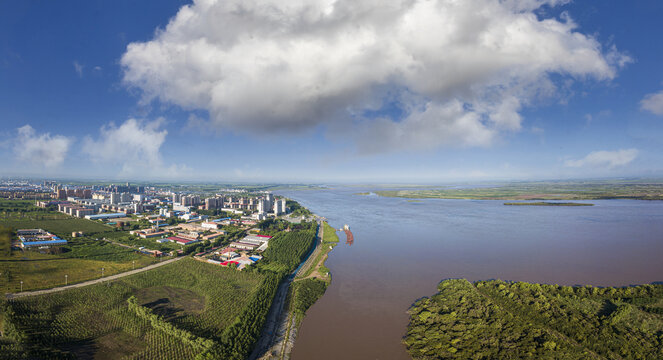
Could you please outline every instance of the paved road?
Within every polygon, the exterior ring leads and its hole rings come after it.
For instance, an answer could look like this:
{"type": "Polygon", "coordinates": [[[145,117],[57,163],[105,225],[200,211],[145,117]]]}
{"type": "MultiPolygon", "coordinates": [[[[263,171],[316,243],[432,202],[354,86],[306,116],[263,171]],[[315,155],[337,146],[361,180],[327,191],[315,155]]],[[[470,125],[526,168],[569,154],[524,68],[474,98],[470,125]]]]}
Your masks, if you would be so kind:
{"type": "Polygon", "coordinates": [[[57,292],[74,288],[77,288],[99,283],[105,281],[110,281],[149,270],[183,259],[185,257],[178,257],[176,258],[153,264],[142,268],[121,273],[93,280],[83,282],[66,286],[58,287],[49,289],[23,292],[10,294],[6,294],[7,299],[10,299],[22,297],[40,295],[57,292]]]}
{"type": "MultiPolygon", "coordinates": [[[[300,272],[296,272],[286,277],[278,288],[264,324],[261,335],[248,359],[255,360],[264,356],[267,352],[276,342],[277,331],[284,321],[287,321],[289,317],[283,312],[288,310],[285,306],[289,287],[295,277],[300,272]]],[[[319,244],[319,239],[322,239],[322,232],[323,227],[320,221],[318,221],[319,230],[318,233],[319,238],[316,241],[316,248],[319,244]]],[[[307,261],[313,256],[314,250],[305,261],[307,261]]],[[[303,265],[300,269],[304,267],[303,265]]]]}
{"type": "Polygon", "coordinates": [[[312,266],[314,266],[318,264],[313,264],[322,248],[321,244],[324,237],[324,227],[321,221],[318,221],[319,230],[318,232],[318,236],[316,239],[316,244],[314,250],[306,260],[304,264],[300,267],[295,276],[296,277],[300,277],[304,275],[308,270],[312,266]]]}

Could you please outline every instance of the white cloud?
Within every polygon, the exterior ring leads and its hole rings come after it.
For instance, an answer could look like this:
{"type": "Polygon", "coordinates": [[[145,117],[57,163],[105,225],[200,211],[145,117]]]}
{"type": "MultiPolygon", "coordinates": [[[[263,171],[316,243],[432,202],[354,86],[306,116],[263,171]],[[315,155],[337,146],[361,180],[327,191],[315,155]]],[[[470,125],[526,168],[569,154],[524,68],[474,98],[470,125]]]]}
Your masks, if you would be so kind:
{"type": "Polygon", "coordinates": [[[142,178],[171,177],[182,177],[188,168],[178,165],[164,165],[160,150],[167,136],[167,130],[161,128],[164,123],[162,118],[149,122],[142,121],[130,118],[118,127],[112,123],[101,128],[99,137],[96,141],[90,137],[86,138],[83,145],[83,152],[88,154],[93,161],[101,163],[120,166],[120,176],[134,176],[142,178]]]}
{"type": "Polygon", "coordinates": [[[631,148],[633,149],[622,149],[614,151],[595,151],[590,153],[582,159],[572,160],[566,160],[565,165],[569,167],[583,167],[604,168],[611,169],[619,166],[623,166],[628,164],[635,160],[639,153],[637,149],[631,148]]]}
{"type": "Polygon", "coordinates": [[[209,120],[200,117],[194,114],[190,114],[184,127],[183,130],[184,131],[195,133],[201,135],[220,135],[221,133],[220,129],[212,124],[209,120]]]}
{"type": "Polygon", "coordinates": [[[73,63],[74,69],[78,76],[82,78],[83,77],[83,73],[84,65],[80,64],[78,61],[74,61],[73,63]]]}
{"type": "Polygon", "coordinates": [[[152,41],[130,43],[121,60],[125,84],[142,90],[145,103],[157,99],[189,109],[206,109],[214,126],[249,132],[259,129],[288,131],[309,128],[322,123],[351,126],[351,122],[359,122],[358,144],[365,151],[382,151],[397,148],[430,148],[442,145],[487,146],[503,131],[519,131],[522,121],[519,111],[539,98],[557,95],[557,86],[550,74],[560,74],[566,88],[570,80],[583,79],[611,80],[630,59],[613,48],[605,50],[593,37],[578,32],[575,24],[566,13],[559,19],[542,17],[534,13],[543,5],[557,6],[568,1],[522,0],[431,1],[415,0],[315,0],[299,1],[195,0],[193,4],[182,7],[165,29],[159,30],[152,41]],[[406,112],[401,119],[386,117],[375,120],[362,116],[366,111],[379,109],[394,100],[406,112]],[[384,140],[370,134],[379,134],[384,140]]]}
{"type": "Polygon", "coordinates": [[[480,113],[465,110],[459,101],[439,105],[433,102],[429,102],[424,109],[412,112],[403,122],[396,122],[386,119],[377,119],[366,125],[355,135],[357,142],[358,150],[363,153],[373,153],[385,151],[394,151],[411,149],[420,150],[427,150],[432,149],[442,144],[453,146],[489,146],[493,141],[497,132],[482,125],[480,113]]]}
{"type": "Polygon", "coordinates": [[[640,104],[642,110],[646,110],[654,114],[659,115],[663,115],[663,91],[659,91],[659,92],[646,95],[640,104]]]}
{"type": "Polygon", "coordinates": [[[14,152],[19,160],[42,166],[51,168],[59,166],[63,163],[71,143],[71,139],[60,135],[51,136],[50,133],[37,134],[33,127],[29,125],[26,125],[17,129],[18,135],[14,142],[14,152]]]}

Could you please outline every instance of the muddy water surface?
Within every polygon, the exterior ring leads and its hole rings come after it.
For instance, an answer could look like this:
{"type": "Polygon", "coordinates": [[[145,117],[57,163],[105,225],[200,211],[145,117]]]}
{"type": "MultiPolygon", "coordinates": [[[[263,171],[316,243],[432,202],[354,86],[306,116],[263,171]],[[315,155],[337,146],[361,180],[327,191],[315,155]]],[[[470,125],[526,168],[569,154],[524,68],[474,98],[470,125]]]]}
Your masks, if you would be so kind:
{"type": "Polygon", "coordinates": [[[589,207],[504,206],[502,201],[442,200],[434,199],[411,202],[404,199],[352,195],[365,190],[354,188],[339,188],[330,190],[281,192],[328,219],[331,225],[337,228],[349,223],[354,235],[354,245],[346,246],[344,232],[339,232],[342,243],[333,250],[327,263],[333,274],[333,281],[326,293],[308,312],[299,333],[292,355],[293,360],[329,359],[409,359],[401,340],[405,333],[408,320],[406,310],[416,299],[436,293],[436,283],[445,278],[464,278],[475,280],[495,278],[566,285],[584,284],[615,286],[663,281],[663,202],[627,200],[591,201],[597,205],[589,207]]]}

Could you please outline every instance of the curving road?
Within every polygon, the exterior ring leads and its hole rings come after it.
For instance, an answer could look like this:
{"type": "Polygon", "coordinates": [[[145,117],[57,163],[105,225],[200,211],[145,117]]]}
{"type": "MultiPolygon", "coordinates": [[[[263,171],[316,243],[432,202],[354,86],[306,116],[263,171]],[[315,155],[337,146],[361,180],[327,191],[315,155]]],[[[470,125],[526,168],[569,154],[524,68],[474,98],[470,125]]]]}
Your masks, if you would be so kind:
{"type": "Polygon", "coordinates": [[[12,293],[6,294],[6,299],[11,299],[29,296],[42,295],[85,286],[96,284],[101,282],[115,280],[127,276],[135,274],[156,268],[179,260],[186,257],[178,257],[176,258],[157,263],[141,268],[105,277],[65,286],[41,290],[21,292],[19,293],[12,293]]]}

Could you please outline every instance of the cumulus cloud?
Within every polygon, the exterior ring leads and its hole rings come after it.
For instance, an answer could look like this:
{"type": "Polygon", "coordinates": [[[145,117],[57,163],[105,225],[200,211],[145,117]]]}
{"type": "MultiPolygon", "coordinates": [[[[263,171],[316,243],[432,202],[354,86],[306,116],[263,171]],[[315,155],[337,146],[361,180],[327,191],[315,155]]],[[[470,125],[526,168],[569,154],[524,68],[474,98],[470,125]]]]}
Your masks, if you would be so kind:
{"type": "Polygon", "coordinates": [[[126,85],[142,90],[143,102],[157,100],[190,109],[206,109],[214,126],[242,131],[288,131],[306,129],[322,123],[360,127],[353,136],[364,151],[381,151],[397,148],[430,148],[442,145],[489,146],[501,132],[519,130],[522,124],[521,109],[542,98],[557,94],[557,78],[562,78],[565,88],[572,80],[592,78],[600,81],[614,78],[618,69],[630,60],[614,48],[605,49],[591,36],[580,33],[569,15],[549,19],[535,12],[544,5],[555,6],[568,2],[563,0],[486,0],[464,1],[440,0],[315,0],[299,1],[195,0],[193,4],[182,7],[174,18],[149,41],[130,43],[121,60],[126,85]],[[365,113],[395,106],[402,110],[398,116],[369,117],[365,113]]]}
{"type": "Polygon", "coordinates": [[[582,159],[572,160],[566,160],[565,165],[569,167],[583,167],[604,168],[611,169],[619,166],[623,166],[628,164],[635,160],[639,153],[637,149],[631,148],[633,149],[622,149],[614,151],[595,151],[590,153],[582,159]]]}
{"type": "Polygon", "coordinates": [[[659,92],[646,95],[640,103],[641,109],[645,110],[657,115],[663,115],[663,91],[659,91],[659,92]]]}
{"type": "Polygon", "coordinates": [[[83,152],[89,155],[92,160],[100,163],[121,166],[120,175],[126,176],[153,177],[175,177],[182,176],[181,172],[187,170],[183,167],[176,165],[165,165],[160,152],[161,147],[165,140],[168,132],[162,128],[165,122],[162,118],[152,121],[142,121],[131,118],[119,126],[112,123],[101,128],[99,137],[95,140],[91,137],[85,138],[83,145],[83,152]]]}
{"type": "Polygon", "coordinates": [[[18,135],[14,142],[14,152],[19,160],[50,168],[60,166],[64,161],[72,140],[66,137],[59,135],[50,136],[50,133],[37,134],[34,128],[30,125],[26,125],[17,129],[18,135]]]}

